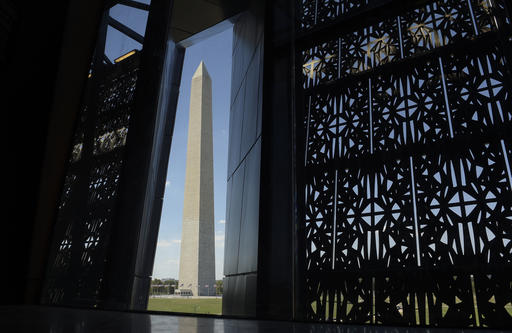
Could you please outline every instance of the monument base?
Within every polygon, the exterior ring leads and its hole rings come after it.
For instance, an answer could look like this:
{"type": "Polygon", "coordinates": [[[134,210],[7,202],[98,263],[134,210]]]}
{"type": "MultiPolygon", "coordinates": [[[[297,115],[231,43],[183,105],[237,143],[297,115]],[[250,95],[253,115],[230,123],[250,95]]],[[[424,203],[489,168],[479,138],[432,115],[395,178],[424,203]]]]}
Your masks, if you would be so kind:
{"type": "Polygon", "coordinates": [[[182,296],[194,296],[192,292],[192,290],[188,289],[179,289],[175,291],[175,295],[182,296]]]}

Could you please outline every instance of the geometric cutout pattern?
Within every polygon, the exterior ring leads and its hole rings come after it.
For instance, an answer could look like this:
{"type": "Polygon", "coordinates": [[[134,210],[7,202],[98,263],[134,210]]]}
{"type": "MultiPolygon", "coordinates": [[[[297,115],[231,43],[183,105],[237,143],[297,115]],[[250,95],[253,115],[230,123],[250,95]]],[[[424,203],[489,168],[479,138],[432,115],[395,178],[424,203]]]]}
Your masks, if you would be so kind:
{"type": "Polygon", "coordinates": [[[424,52],[443,46],[451,44],[459,40],[473,37],[475,33],[470,10],[466,1],[454,0],[448,0],[446,1],[434,1],[422,7],[409,11],[401,17],[401,31],[403,31],[403,40],[404,48],[407,56],[424,52]]]}
{"type": "Polygon", "coordinates": [[[368,70],[397,60],[400,56],[400,39],[398,23],[395,17],[378,22],[366,27],[344,35],[341,39],[341,47],[340,52],[341,64],[340,75],[354,74],[368,70]]]}
{"type": "MultiPolygon", "coordinates": [[[[97,307],[106,297],[104,288],[107,268],[110,263],[112,251],[110,244],[113,227],[118,231],[118,207],[120,202],[119,193],[126,156],[130,123],[134,112],[135,96],[139,75],[140,47],[119,57],[107,56],[115,39],[119,37],[132,40],[142,47],[144,43],[144,36],[133,30],[126,24],[111,17],[110,7],[122,2],[117,0],[111,2],[105,9],[102,22],[98,28],[98,33],[85,86],[69,153],[67,171],[62,189],[61,197],[56,214],[44,285],[42,289],[41,303],[74,306],[97,307]],[[120,34],[113,40],[109,33],[113,28],[120,34]]],[[[123,6],[129,11],[148,12],[150,7],[136,2],[124,2],[123,6]]]]}
{"type": "Polygon", "coordinates": [[[375,11],[372,0],[351,5],[352,1],[298,1],[301,8],[297,29],[302,33],[301,44],[307,39],[308,30],[315,28],[326,33],[330,40],[309,40],[299,54],[303,75],[298,99],[299,135],[306,142],[297,146],[302,177],[296,179],[303,194],[299,200],[302,223],[298,231],[303,247],[306,318],[311,320],[356,323],[458,327],[512,327],[512,145],[512,94],[510,12],[506,1],[466,0],[423,1],[420,6],[389,10],[375,11]],[[339,29],[339,23],[349,16],[361,18],[358,27],[339,29]],[[365,15],[365,10],[373,10],[372,15],[365,15]]]}
{"type": "Polygon", "coordinates": [[[373,145],[375,151],[386,151],[398,149],[402,146],[415,143],[428,144],[450,136],[448,116],[445,105],[438,61],[426,61],[423,66],[417,66],[397,72],[389,72],[378,75],[372,80],[372,104],[373,145]]]}
{"type": "Polygon", "coordinates": [[[477,0],[470,0],[476,23],[481,34],[482,33],[501,30],[505,28],[510,28],[511,21],[508,12],[508,5],[505,1],[477,0]]]}
{"type": "Polygon", "coordinates": [[[111,229],[116,207],[130,117],[134,102],[134,95],[138,74],[138,53],[114,65],[105,65],[88,79],[85,97],[75,132],[68,170],[59,204],[52,248],[50,254],[50,264],[47,270],[46,281],[41,302],[48,304],[81,304],[93,307],[100,302],[104,278],[104,271],[108,258],[108,249],[111,229]]]}
{"type": "Polygon", "coordinates": [[[414,238],[414,223],[412,215],[411,177],[408,160],[391,160],[381,164],[346,168],[338,172],[336,233],[335,252],[336,262],[334,268],[349,271],[381,269],[396,269],[416,265],[416,248],[414,238]]]}
{"type": "Polygon", "coordinates": [[[304,86],[305,88],[316,85],[321,82],[327,82],[338,78],[338,43],[337,40],[321,44],[308,49],[303,52],[303,58],[304,64],[303,68],[304,80],[304,86]]]}
{"type": "Polygon", "coordinates": [[[312,95],[308,104],[308,114],[305,120],[307,131],[307,164],[322,164],[339,157],[356,157],[369,151],[369,134],[368,93],[368,85],[358,81],[354,86],[343,88],[337,95],[312,95]]]}
{"type": "Polygon", "coordinates": [[[421,238],[422,263],[427,266],[448,268],[453,266],[470,267],[512,264],[512,254],[506,246],[512,241],[512,228],[508,227],[512,220],[512,192],[507,174],[505,158],[499,142],[476,145],[469,149],[453,152],[425,154],[417,158],[416,169],[418,213],[418,221],[421,238]]]}
{"type": "MultiPolygon", "coordinates": [[[[309,88],[328,81],[341,78],[349,75],[367,71],[383,65],[427,53],[442,47],[483,37],[487,33],[496,33],[504,30],[509,31],[511,25],[504,0],[491,1],[487,0],[473,0],[469,1],[451,0],[428,1],[424,6],[403,12],[399,15],[374,22],[365,27],[352,31],[340,33],[339,38],[328,40],[302,51],[303,75],[304,88],[309,88]]],[[[315,1],[302,1],[306,7],[313,3],[311,11],[318,14],[323,7],[315,1]]]]}
{"type": "Polygon", "coordinates": [[[306,197],[309,204],[305,213],[305,223],[306,227],[305,231],[308,242],[306,248],[306,265],[308,270],[318,268],[330,269],[333,264],[333,246],[334,220],[334,200],[335,190],[334,192],[335,180],[332,174],[325,173],[317,177],[314,177],[306,186],[306,197]]]}
{"type": "MultiPolygon", "coordinates": [[[[425,6],[409,11],[404,16],[409,24],[404,27],[410,31],[411,38],[424,39],[424,46],[435,42],[438,46],[445,45],[446,41],[453,40],[458,35],[471,34],[476,31],[472,28],[473,23],[477,25],[476,33],[483,33],[499,29],[504,25],[510,24],[510,19],[507,15],[506,1],[478,0],[461,1],[457,0],[440,0],[432,1],[425,6]],[[430,41],[423,38],[427,35],[431,35],[430,41]]],[[[342,18],[364,10],[380,2],[376,0],[298,0],[299,12],[299,22],[298,29],[303,32],[342,18]]],[[[422,43],[418,42],[420,48],[422,43]]]]}
{"type": "Polygon", "coordinates": [[[472,50],[461,56],[450,56],[443,58],[448,98],[455,125],[454,130],[456,134],[475,134],[480,133],[489,127],[509,123],[512,119],[512,106],[511,102],[509,65],[503,54],[502,47],[498,44],[476,50],[472,50]]]}
{"type": "Polygon", "coordinates": [[[307,30],[312,28],[319,24],[326,23],[346,14],[350,14],[350,13],[366,6],[368,2],[372,2],[374,0],[300,0],[299,3],[300,12],[299,25],[300,30],[307,30]]]}

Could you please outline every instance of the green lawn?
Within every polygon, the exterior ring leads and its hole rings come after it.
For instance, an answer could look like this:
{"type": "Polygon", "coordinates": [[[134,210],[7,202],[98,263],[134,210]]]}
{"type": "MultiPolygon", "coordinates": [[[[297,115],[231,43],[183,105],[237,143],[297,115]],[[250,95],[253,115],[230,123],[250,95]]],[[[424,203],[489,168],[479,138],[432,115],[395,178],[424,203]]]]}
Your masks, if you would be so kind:
{"type": "Polygon", "coordinates": [[[182,299],[178,298],[149,298],[148,306],[148,310],[174,312],[193,313],[210,314],[221,315],[222,311],[222,298],[189,299],[185,298],[182,299]]]}
{"type": "MultiPolygon", "coordinates": [[[[221,315],[222,311],[222,298],[189,299],[185,298],[149,298],[148,310],[172,312],[195,313],[221,315]]],[[[505,308],[512,317],[512,304],[508,303],[505,308]]],[[[337,318],[336,307],[334,309],[334,317],[337,318]]],[[[348,310],[352,309],[352,304],[348,304],[348,310]]],[[[316,311],[316,304],[313,304],[313,310],[316,311]]],[[[447,308],[443,307],[443,312],[446,312],[447,308]]],[[[428,311],[427,316],[428,318],[428,311]]]]}

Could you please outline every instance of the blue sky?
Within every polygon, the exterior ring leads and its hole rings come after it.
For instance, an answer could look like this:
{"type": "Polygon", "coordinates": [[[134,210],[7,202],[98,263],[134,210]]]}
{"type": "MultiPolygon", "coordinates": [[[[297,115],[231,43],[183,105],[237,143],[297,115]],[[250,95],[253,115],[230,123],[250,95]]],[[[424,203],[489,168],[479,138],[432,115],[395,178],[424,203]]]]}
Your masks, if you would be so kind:
{"type": "MultiPolygon", "coordinates": [[[[176,117],[169,162],[156,255],[154,264],[153,277],[158,278],[178,278],[184,186],[185,177],[189,103],[191,78],[200,62],[204,61],[212,80],[212,95],[214,162],[214,187],[216,279],[223,278],[224,244],[224,229],[226,206],[227,161],[231,76],[232,40],[232,29],[230,28],[222,32],[187,48],[186,50],[176,117]]],[[[109,26],[107,33],[105,53],[111,61],[134,49],[140,50],[142,45],[109,26]]],[[[147,12],[122,5],[116,5],[110,9],[110,16],[126,25],[140,34],[144,35],[147,18],[147,12]]],[[[147,0],[141,1],[149,4],[147,0]]]]}
{"type": "MultiPolygon", "coordinates": [[[[148,12],[123,5],[115,5],[110,10],[109,15],[116,20],[119,21],[138,33],[144,36],[148,16],[148,12]]],[[[109,26],[108,25],[107,30],[105,53],[108,58],[112,61],[121,55],[125,54],[134,49],[141,49],[142,45],[134,40],[126,36],[117,30],[109,26]]],[[[150,1],[139,1],[147,3],[150,1]]]]}

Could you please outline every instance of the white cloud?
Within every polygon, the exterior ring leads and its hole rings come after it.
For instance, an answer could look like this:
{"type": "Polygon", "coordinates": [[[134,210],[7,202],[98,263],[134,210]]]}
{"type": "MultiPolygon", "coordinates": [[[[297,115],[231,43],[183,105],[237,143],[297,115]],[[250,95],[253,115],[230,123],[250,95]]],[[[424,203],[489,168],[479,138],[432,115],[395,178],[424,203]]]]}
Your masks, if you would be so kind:
{"type": "Polygon", "coordinates": [[[169,186],[171,182],[170,181],[166,181],[165,183],[165,187],[169,186]]]}
{"type": "Polygon", "coordinates": [[[220,224],[224,224],[227,222],[223,219],[222,219],[217,222],[220,224]]]}
{"type": "Polygon", "coordinates": [[[172,243],[166,240],[161,240],[157,242],[157,247],[168,247],[172,245],[172,243]]]}
{"type": "Polygon", "coordinates": [[[216,247],[224,247],[225,236],[224,233],[216,233],[215,236],[215,243],[216,247]]]}
{"type": "Polygon", "coordinates": [[[165,240],[159,240],[157,243],[157,247],[169,247],[173,245],[174,244],[180,244],[181,242],[181,240],[177,239],[175,240],[169,240],[171,241],[165,240]]]}

